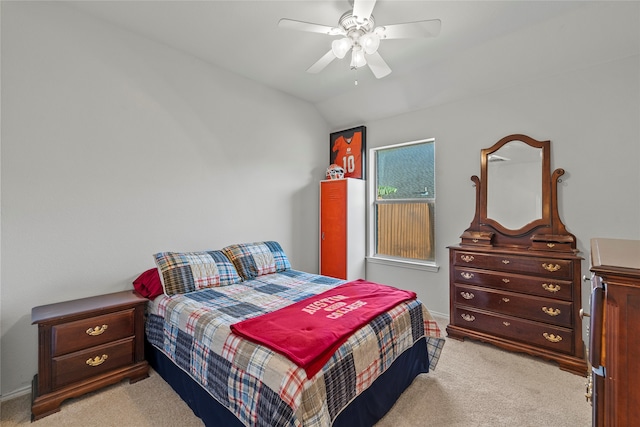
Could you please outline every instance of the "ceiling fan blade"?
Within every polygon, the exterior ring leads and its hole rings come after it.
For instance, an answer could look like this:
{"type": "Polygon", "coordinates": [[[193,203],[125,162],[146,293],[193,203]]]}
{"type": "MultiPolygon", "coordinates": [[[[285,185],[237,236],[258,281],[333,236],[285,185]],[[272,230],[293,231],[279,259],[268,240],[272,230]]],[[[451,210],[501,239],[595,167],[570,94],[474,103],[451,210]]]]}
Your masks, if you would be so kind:
{"type": "Polygon", "coordinates": [[[333,27],[301,21],[293,20],[285,18],[279,19],[278,26],[281,28],[283,28],[301,31],[319,33],[329,35],[338,35],[345,34],[343,30],[337,27],[333,27]]]}
{"type": "Polygon", "coordinates": [[[331,49],[326,54],[310,67],[306,71],[309,73],[317,73],[321,71],[328,65],[329,65],[336,57],[331,49]]]}
{"type": "Polygon", "coordinates": [[[354,0],[353,9],[352,15],[356,18],[357,21],[361,23],[368,19],[371,15],[375,5],[376,1],[374,0],[354,0]]]}
{"type": "Polygon", "coordinates": [[[441,28],[441,20],[437,19],[432,20],[427,20],[397,24],[387,25],[376,28],[376,33],[378,33],[382,39],[422,38],[427,37],[435,37],[439,35],[441,28]]]}
{"type": "Polygon", "coordinates": [[[391,73],[391,69],[383,59],[378,52],[374,53],[370,55],[367,55],[366,61],[369,66],[375,77],[379,79],[384,77],[391,73]]]}

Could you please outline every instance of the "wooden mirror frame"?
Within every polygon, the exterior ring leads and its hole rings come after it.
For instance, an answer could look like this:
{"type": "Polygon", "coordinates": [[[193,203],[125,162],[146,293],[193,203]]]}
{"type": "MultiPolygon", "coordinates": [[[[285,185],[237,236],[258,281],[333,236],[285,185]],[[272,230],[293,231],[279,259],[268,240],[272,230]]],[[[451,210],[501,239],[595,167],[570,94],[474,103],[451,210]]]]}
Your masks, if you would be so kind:
{"type": "Polygon", "coordinates": [[[561,176],[566,172],[562,169],[556,169],[552,174],[550,168],[550,141],[539,141],[522,134],[513,134],[503,138],[489,148],[481,150],[481,179],[475,175],[471,177],[476,189],[476,210],[474,218],[470,226],[461,236],[462,245],[483,246],[502,246],[536,250],[569,251],[576,252],[576,237],[567,231],[558,214],[557,191],[557,185],[561,176]],[[489,155],[497,151],[505,145],[513,141],[520,141],[532,147],[541,149],[542,157],[541,186],[542,216],[516,230],[508,229],[498,222],[487,217],[488,172],[487,168],[489,155]]]}
{"type": "Polygon", "coordinates": [[[538,141],[523,135],[511,135],[502,139],[489,148],[481,150],[481,182],[485,185],[481,185],[480,212],[480,223],[488,225],[492,227],[502,234],[516,237],[527,234],[536,228],[550,224],[550,199],[551,195],[549,190],[550,188],[550,158],[549,153],[550,145],[550,141],[538,141]],[[498,221],[488,217],[489,204],[488,191],[490,183],[488,179],[489,172],[488,169],[490,156],[498,151],[506,145],[515,141],[522,142],[528,146],[541,150],[541,168],[540,172],[541,186],[541,217],[530,222],[517,229],[512,230],[505,227],[498,221]]]}

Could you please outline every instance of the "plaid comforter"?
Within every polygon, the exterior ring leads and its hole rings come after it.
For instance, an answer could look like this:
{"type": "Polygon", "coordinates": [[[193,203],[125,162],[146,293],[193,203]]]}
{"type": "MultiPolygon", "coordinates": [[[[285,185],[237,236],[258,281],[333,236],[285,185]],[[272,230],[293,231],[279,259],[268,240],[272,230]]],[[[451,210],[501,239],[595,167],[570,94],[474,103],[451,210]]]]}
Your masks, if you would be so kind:
{"type": "Polygon", "coordinates": [[[307,379],[306,372],[282,355],[231,333],[230,325],[280,308],[321,293],[345,281],[293,270],[286,270],[228,286],[202,290],[169,297],[162,295],[149,303],[146,330],[148,341],[161,351],[248,426],[330,426],[341,410],[346,406],[392,364],[394,359],[426,335],[430,369],[435,369],[444,341],[436,323],[418,299],[404,302],[376,318],[354,334],[313,378],[307,379]]]}

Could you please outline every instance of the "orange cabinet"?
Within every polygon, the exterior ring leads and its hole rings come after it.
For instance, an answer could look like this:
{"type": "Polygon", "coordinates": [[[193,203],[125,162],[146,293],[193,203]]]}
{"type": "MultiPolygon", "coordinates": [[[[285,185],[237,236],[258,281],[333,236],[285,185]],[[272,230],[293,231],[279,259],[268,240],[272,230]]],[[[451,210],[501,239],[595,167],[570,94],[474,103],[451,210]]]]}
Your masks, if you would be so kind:
{"type": "Polygon", "coordinates": [[[320,274],[343,279],[352,280],[365,277],[366,223],[366,206],[365,193],[366,181],[358,179],[346,178],[345,179],[327,180],[320,182],[320,243],[319,254],[320,274]]]}

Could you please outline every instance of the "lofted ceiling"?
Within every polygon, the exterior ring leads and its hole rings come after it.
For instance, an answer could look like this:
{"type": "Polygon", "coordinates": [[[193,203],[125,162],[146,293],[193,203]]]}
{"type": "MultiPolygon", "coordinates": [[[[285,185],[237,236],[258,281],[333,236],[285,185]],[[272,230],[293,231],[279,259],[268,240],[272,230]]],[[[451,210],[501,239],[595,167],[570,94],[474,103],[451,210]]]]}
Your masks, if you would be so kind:
{"type": "Polygon", "coordinates": [[[126,29],[193,55],[209,63],[314,104],[332,128],[353,125],[531,81],[561,72],[638,54],[640,9],[638,2],[542,1],[428,1],[377,0],[373,13],[377,25],[441,18],[442,30],[437,38],[382,41],[379,52],[394,72],[378,81],[366,67],[355,72],[349,69],[348,59],[334,61],[319,74],[309,74],[304,71],[329,50],[334,37],[279,28],[278,19],[287,18],[332,26],[336,25],[340,16],[351,8],[347,0],[234,1],[205,0],[195,1],[179,0],[167,1],[142,0],[138,1],[72,1],[73,7],[126,29]]]}

